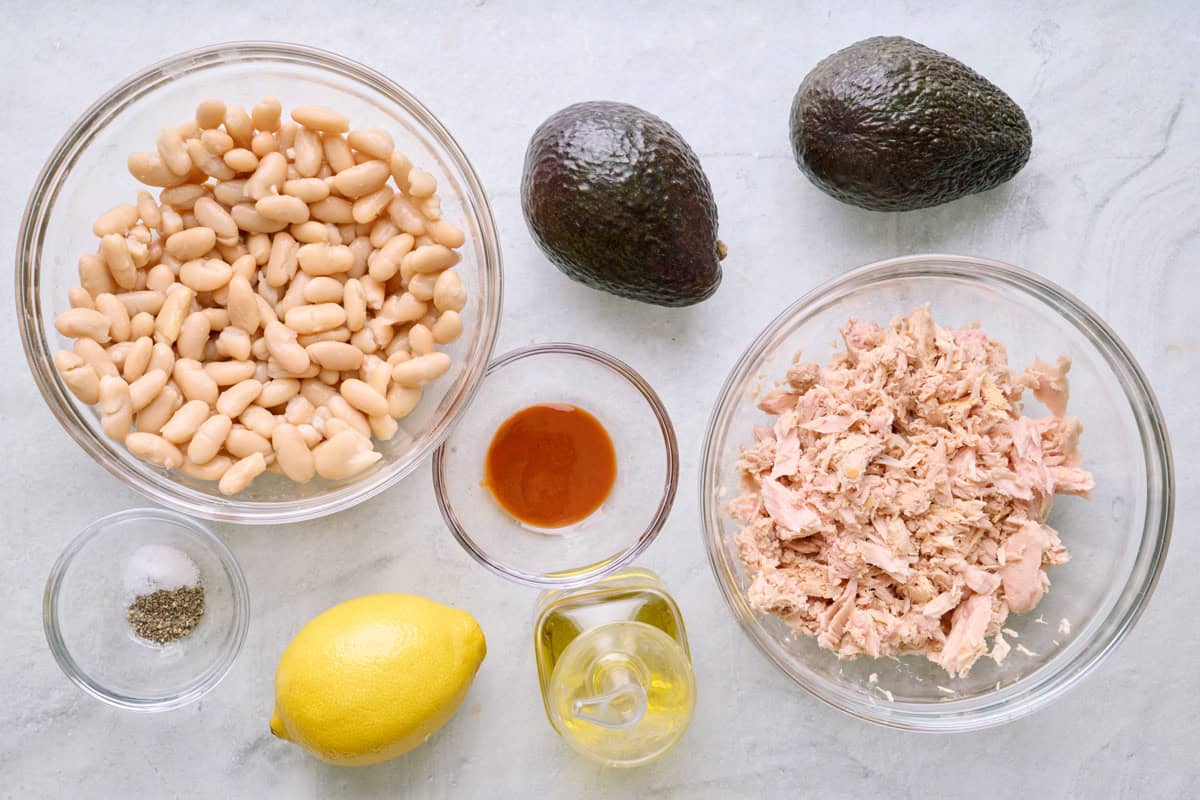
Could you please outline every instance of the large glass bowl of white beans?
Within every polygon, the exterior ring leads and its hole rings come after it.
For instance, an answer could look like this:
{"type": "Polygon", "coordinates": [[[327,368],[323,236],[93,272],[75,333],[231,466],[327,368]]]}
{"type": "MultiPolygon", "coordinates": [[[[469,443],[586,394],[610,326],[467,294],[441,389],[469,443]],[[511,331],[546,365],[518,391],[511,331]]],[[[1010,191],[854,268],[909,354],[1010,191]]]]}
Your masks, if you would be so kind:
{"type": "Polygon", "coordinates": [[[399,482],[440,442],[477,390],[497,335],[501,304],[501,259],[493,217],[476,174],[456,142],[424,105],[379,72],[331,53],[292,44],[239,42],[186,52],[144,69],[103,96],[66,132],[37,178],[19,231],[15,296],[23,344],[36,383],[62,427],[103,467],[156,502],[195,516],[252,525],[313,519],[352,506],[399,482]]]}

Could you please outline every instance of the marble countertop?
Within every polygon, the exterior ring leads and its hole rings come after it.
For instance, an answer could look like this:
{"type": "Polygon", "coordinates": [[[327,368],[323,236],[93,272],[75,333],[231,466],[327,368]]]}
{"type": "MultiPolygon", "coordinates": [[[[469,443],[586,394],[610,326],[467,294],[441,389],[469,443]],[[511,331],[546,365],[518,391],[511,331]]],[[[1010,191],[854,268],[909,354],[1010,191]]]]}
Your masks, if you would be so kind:
{"type": "MultiPolygon", "coordinates": [[[[244,565],[255,605],[247,646],[225,681],[201,702],[170,714],[145,716],[113,710],[81,694],[58,670],[43,639],[40,608],[44,578],[61,549],[90,519],[147,502],[94,464],[55,423],[29,378],[14,325],[0,343],[0,435],[7,468],[0,472],[0,797],[892,797],[1182,798],[1200,796],[1200,705],[1191,670],[1200,659],[1194,521],[1200,514],[1200,338],[1195,327],[1200,236],[1200,19],[1192,2],[776,3],[745,4],[597,3],[552,12],[535,3],[476,2],[106,3],[8,4],[0,38],[0,170],[8,190],[0,200],[0,252],[12,253],[25,194],[57,138],[95,98],[136,69],[179,50],[241,37],[292,40],[336,51],[385,72],[426,102],[463,144],[489,193],[504,245],[507,291],[499,352],[535,341],[566,339],[597,345],[634,364],[660,392],[678,428],[683,466],[675,512],[642,563],[661,572],[686,612],[702,697],[691,731],[669,758],[641,771],[609,772],[576,758],[547,725],[538,695],[529,626],[534,593],[481,570],[450,538],[437,511],[426,467],[381,497],[328,519],[281,527],[216,527],[244,565]],[[799,690],[750,645],[721,600],[701,545],[695,486],[704,425],[724,375],[765,321],[801,293],[851,267],[899,254],[935,251],[987,256],[1028,267],[1071,289],[1111,323],[1145,368],[1167,416],[1177,458],[1176,537],[1156,595],[1136,629],[1089,679],[1041,713],[987,732],[938,738],[875,727],[843,715],[799,690]],[[550,112],[584,98],[629,100],[670,120],[698,152],[719,200],[722,237],[738,243],[717,296],[689,310],[668,311],[612,298],[567,281],[544,259],[525,232],[518,195],[521,160],[530,133],[550,112]],[[960,57],[1008,91],[1028,112],[1036,137],[1032,160],[1015,180],[995,191],[915,214],[874,214],[839,204],[814,189],[794,166],[786,134],[787,111],[797,83],[817,60],[843,45],[876,34],[903,34],[960,57]],[[361,771],[328,767],[266,733],[276,659],[301,622],[340,599],[382,590],[404,590],[452,600],[477,615],[490,641],[488,658],[461,712],[431,743],[395,762],[361,771]]],[[[12,285],[0,281],[0,305],[12,311],[12,285]]]]}

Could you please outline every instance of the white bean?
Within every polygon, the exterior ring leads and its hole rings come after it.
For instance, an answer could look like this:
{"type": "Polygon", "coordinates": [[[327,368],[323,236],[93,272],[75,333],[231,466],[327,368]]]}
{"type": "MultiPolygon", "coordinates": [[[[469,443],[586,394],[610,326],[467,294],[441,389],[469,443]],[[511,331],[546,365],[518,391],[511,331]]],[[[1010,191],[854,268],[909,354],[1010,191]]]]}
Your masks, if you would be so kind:
{"type": "Polygon", "coordinates": [[[211,324],[208,316],[201,311],[196,311],[191,313],[185,318],[180,330],[176,343],[176,347],[180,356],[186,358],[200,360],[204,357],[204,352],[211,330],[211,324]]]}
{"type": "Polygon", "coordinates": [[[309,217],[309,207],[303,200],[287,195],[267,195],[257,201],[254,207],[256,212],[266,219],[288,223],[301,223],[307,221],[309,217]]]}
{"type": "Polygon", "coordinates": [[[209,417],[211,413],[211,407],[203,401],[193,400],[183,404],[171,417],[167,423],[161,428],[160,435],[166,440],[175,444],[181,444],[189,441],[196,434],[197,430],[209,417]]]}
{"type": "Polygon", "coordinates": [[[181,231],[172,235],[167,238],[165,248],[167,253],[182,262],[188,261],[203,256],[213,249],[216,243],[216,234],[212,228],[201,226],[181,231]]]}
{"type": "Polygon", "coordinates": [[[166,299],[166,293],[162,291],[146,290],[126,292],[116,295],[126,307],[131,316],[142,312],[157,315],[166,299]]]}
{"type": "Polygon", "coordinates": [[[265,97],[259,103],[252,107],[251,116],[254,127],[261,131],[279,131],[282,109],[279,100],[273,97],[265,97]]]}
{"type": "Polygon", "coordinates": [[[83,358],[71,351],[61,350],[55,354],[55,364],[65,383],[73,394],[82,402],[89,405],[97,403],[99,399],[99,377],[91,366],[84,362],[83,358]]]}
{"type": "Polygon", "coordinates": [[[173,382],[168,382],[161,393],[154,400],[135,415],[135,424],[138,431],[158,434],[174,413],[183,403],[183,399],[173,382]]]}
{"type": "Polygon", "coordinates": [[[282,230],[287,227],[288,223],[269,219],[258,213],[255,206],[245,203],[240,203],[231,207],[230,214],[237,223],[240,229],[249,233],[272,233],[282,230]]]}
{"type": "Polygon", "coordinates": [[[382,441],[388,441],[392,439],[399,430],[398,424],[394,418],[387,414],[381,415],[371,415],[368,419],[373,435],[378,439],[382,441]]]}
{"type": "Polygon", "coordinates": [[[321,137],[325,162],[326,161],[335,174],[355,166],[355,160],[349,145],[342,136],[335,134],[326,134],[321,137]]]}
{"type": "Polygon", "coordinates": [[[343,397],[339,394],[335,394],[326,401],[325,406],[333,416],[347,423],[365,437],[370,437],[369,424],[365,415],[353,406],[343,397]]]}
{"type": "Polygon", "coordinates": [[[408,292],[421,301],[426,302],[433,300],[435,293],[436,282],[440,275],[433,273],[415,274],[408,282],[407,287],[408,292]]]}
{"type": "Polygon", "coordinates": [[[242,381],[226,389],[218,398],[216,408],[218,412],[230,417],[237,417],[251,405],[261,392],[263,384],[258,380],[251,378],[242,381]]]}
{"type": "Polygon", "coordinates": [[[436,308],[440,311],[451,310],[460,312],[466,303],[466,292],[458,273],[450,269],[438,275],[433,291],[433,301],[436,308]]]}
{"type": "Polygon", "coordinates": [[[288,311],[284,321],[287,327],[300,334],[310,334],[332,329],[342,325],[346,322],[345,310],[338,303],[322,303],[299,306],[288,311]]]}
{"type": "Polygon", "coordinates": [[[113,279],[117,285],[124,289],[134,289],[137,278],[137,268],[130,255],[127,240],[120,234],[109,234],[102,237],[100,241],[100,253],[113,279]]]}
{"type": "Polygon", "coordinates": [[[195,117],[197,126],[202,129],[214,129],[221,125],[226,119],[226,106],[224,102],[218,99],[206,99],[197,105],[195,117]]]}
{"type": "Polygon", "coordinates": [[[156,141],[157,153],[162,164],[174,174],[180,176],[188,175],[193,166],[190,158],[187,153],[185,142],[178,128],[170,127],[164,127],[159,134],[156,141]]]}
{"type": "Polygon", "coordinates": [[[277,424],[276,416],[265,408],[259,405],[251,405],[239,415],[239,420],[242,425],[263,437],[270,439],[277,424]]]}
{"type": "Polygon", "coordinates": [[[165,386],[169,378],[169,373],[153,368],[129,384],[129,398],[132,412],[140,411],[156,398],[165,386]]]}
{"type": "Polygon", "coordinates": [[[252,344],[250,335],[240,328],[232,327],[227,327],[218,335],[215,346],[218,354],[226,358],[243,361],[252,358],[252,344]]]}
{"type": "Polygon", "coordinates": [[[308,353],[296,340],[296,333],[292,327],[276,321],[271,321],[266,327],[264,337],[266,339],[268,351],[284,370],[293,374],[302,373],[310,367],[310,358],[308,353]]]}
{"type": "Polygon", "coordinates": [[[246,489],[252,481],[266,470],[266,462],[262,452],[254,452],[236,462],[221,476],[218,486],[220,492],[227,496],[236,494],[246,489]]]}
{"type": "Polygon", "coordinates": [[[353,207],[349,200],[339,197],[331,196],[309,205],[310,215],[313,219],[323,222],[337,224],[354,223],[353,207]]]}
{"type": "Polygon", "coordinates": [[[408,335],[409,349],[414,356],[422,356],[434,352],[436,348],[436,343],[432,331],[424,325],[418,323],[409,328],[408,335]]]}
{"type": "Polygon", "coordinates": [[[157,152],[139,152],[130,155],[127,160],[127,168],[131,175],[140,182],[150,186],[163,187],[177,186],[187,181],[187,175],[177,175],[167,167],[157,152]]]}
{"type": "Polygon", "coordinates": [[[245,193],[247,198],[258,200],[269,197],[283,186],[283,181],[287,179],[288,173],[288,160],[279,152],[270,152],[258,160],[258,167],[250,177],[246,179],[245,193]]]}
{"type": "Polygon", "coordinates": [[[418,387],[438,378],[448,370],[450,365],[450,358],[446,353],[435,352],[415,357],[408,361],[395,365],[392,370],[392,378],[398,385],[410,388],[418,387]]]}
{"type": "Polygon", "coordinates": [[[401,194],[395,194],[392,199],[387,209],[387,213],[395,225],[403,232],[416,236],[424,235],[426,228],[426,224],[422,215],[409,198],[401,194]]]}
{"type": "Polygon", "coordinates": [[[291,113],[292,120],[306,128],[318,131],[337,134],[344,133],[349,129],[349,122],[346,117],[329,108],[313,105],[295,107],[291,113]]]}
{"type": "Polygon", "coordinates": [[[393,139],[388,132],[380,129],[368,129],[349,132],[347,139],[349,145],[356,150],[372,158],[389,161],[394,149],[393,139]]]}
{"type": "Polygon", "coordinates": [[[344,245],[332,246],[324,242],[305,244],[299,247],[297,254],[299,267],[311,276],[328,276],[348,271],[353,263],[354,256],[350,248],[344,245]]]}
{"type": "Polygon", "coordinates": [[[293,424],[284,423],[276,425],[272,433],[271,441],[276,453],[277,460],[285,475],[292,480],[301,483],[311,480],[315,473],[315,464],[313,455],[299,429],[293,424]]]}
{"type": "Polygon", "coordinates": [[[308,280],[303,289],[303,298],[305,302],[314,304],[332,302],[342,302],[344,294],[344,287],[343,283],[333,278],[325,276],[321,276],[308,280]]]}
{"type": "Polygon", "coordinates": [[[189,457],[185,457],[181,470],[186,474],[196,479],[208,481],[218,481],[230,468],[234,462],[229,456],[221,455],[211,459],[203,464],[196,463],[189,457]]]}
{"type": "Polygon", "coordinates": [[[355,199],[375,192],[385,185],[390,176],[389,164],[381,160],[370,160],[340,171],[333,179],[333,189],[343,196],[348,198],[355,199]]]}
{"type": "Polygon", "coordinates": [[[221,414],[216,414],[203,421],[194,432],[190,439],[187,452],[188,458],[196,464],[204,464],[215,457],[223,446],[232,428],[232,422],[230,418],[221,414]]]}
{"type": "Polygon", "coordinates": [[[98,397],[98,406],[101,416],[101,427],[109,437],[122,441],[128,434],[132,425],[133,411],[130,399],[129,385],[119,377],[105,375],[100,378],[98,397]]]}
{"type": "Polygon", "coordinates": [[[408,181],[408,194],[413,197],[418,198],[423,198],[428,197],[434,194],[436,190],[436,181],[431,174],[418,168],[414,168],[409,172],[408,181]]]}
{"type": "Polygon", "coordinates": [[[363,360],[363,352],[356,347],[347,343],[332,341],[323,341],[310,344],[305,348],[309,357],[323,368],[335,370],[341,372],[358,369],[361,365],[363,360]]]}
{"type": "Polygon", "coordinates": [[[338,480],[350,477],[363,471],[382,458],[381,454],[372,450],[370,440],[351,429],[341,432],[315,447],[312,452],[316,473],[322,477],[332,480],[338,480]]]}
{"type": "Polygon", "coordinates": [[[166,468],[173,468],[181,466],[183,462],[183,455],[175,446],[162,437],[152,433],[142,432],[131,432],[125,437],[124,442],[127,448],[135,455],[142,459],[166,468]]]}
{"type": "Polygon", "coordinates": [[[323,150],[319,135],[315,131],[305,128],[301,128],[296,132],[293,148],[293,163],[298,174],[302,177],[315,177],[320,169],[323,159],[323,150]]]}
{"type": "Polygon", "coordinates": [[[80,308],[74,308],[59,314],[55,320],[55,326],[57,331],[64,336],[72,338],[86,337],[99,342],[110,342],[110,334],[111,320],[104,314],[94,309],[80,308]]]}
{"type": "Polygon", "coordinates": [[[256,369],[256,363],[249,361],[226,361],[222,362],[211,362],[204,364],[203,368],[218,386],[230,386],[253,377],[256,369]]]}
{"type": "Polygon", "coordinates": [[[188,359],[178,359],[174,365],[173,376],[183,396],[188,400],[202,400],[210,405],[214,405],[219,395],[219,388],[216,382],[199,361],[188,359]]]}
{"type": "Polygon", "coordinates": [[[445,345],[457,340],[462,333],[464,328],[462,319],[458,312],[451,310],[446,310],[439,316],[432,329],[433,338],[439,344],[445,345]]]}
{"type": "Polygon", "coordinates": [[[112,294],[105,293],[97,296],[94,302],[95,310],[105,315],[110,322],[108,333],[112,340],[119,342],[127,341],[130,337],[130,315],[124,305],[112,294]]]}
{"type": "Polygon", "coordinates": [[[117,377],[119,372],[111,357],[102,345],[92,338],[84,337],[76,340],[72,350],[92,367],[101,378],[106,375],[117,377]]]}
{"type": "Polygon", "coordinates": [[[249,282],[243,277],[235,274],[229,282],[229,292],[227,300],[227,306],[231,324],[252,335],[257,331],[261,321],[261,316],[255,294],[249,282]]]}
{"type": "Polygon", "coordinates": [[[297,426],[311,421],[316,409],[306,396],[298,395],[291,398],[287,403],[284,416],[287,422],[297,426]]]}
{"type": "Polygon", "coordinates": [[[272,450],[270,443],[267,439],[243,426],[238,424],[234,424],[225,440],[225,446],[229,453],[238,458],[243,458],[255,452],[269,454],[272,450]]]}
{"type": "Polygon", "coordinates": [[[282,193],[299,199],[306,203],[315,203],[328,197],[330,193],[330,185],[325,181],[318,178],[299,178],[288,180],[283,184],[282,193]]]}
{"type": "Polygon", "coordinates": [[[138,217],[138,207],[128,204],[121,204],[104,213],[94,223],[92,228],[93,234],[99,238],[109,234],[126,234],[136,224],[138,217]]]}
{"type": "Polygon", "coordinates": [[[220,181],[235,179],[236,174],[220,157],[210,152],[199,139],[189,139],[186,143],[187,154],[195,166],[207,175],[220,181]]]}
{"type": "Polygon", "coordinates": [[[183,284],[197,292],[213,292],[228,284],[234,274],[231,266],[221,259],[215,258],[197,258],[183,263],[180,268],[179,278],[183,284]]]}
{"type": "Polygon", "coordinates": [[[348,379],[342,381],[339,388],[341,394],[348,403],[369,417],[375,415],[386,415],[388,410],[388,404],[385,396],[379,393],[364,381],[357,379],[348,379]]]}
{"type": "Polygon", "coordinates": [[[155,325],[156,338],[169,344],[173,344],[178,337],[185,317],[195,296],[195,292],[190,288],[181,284],[175,284],[168,292],[160,310],[156,316],[155,325]]]}
{"type": "Polygon", "coordinates": [[[80,257],[78,263],[78,272],[80,280],[80,284],[93,298],[99,294],[107,292],[111,293],[115,292],[117,286],[102,254],[88,253],[80,257]]]}
{"type": "Polygon", "coordinates": [[[145,312],[139,312],[131,315],[130,330],[130,334],[131,338],[135,339],[152,336],[154,329],[154,324],[155,320],[152,314],[145,312]]]}

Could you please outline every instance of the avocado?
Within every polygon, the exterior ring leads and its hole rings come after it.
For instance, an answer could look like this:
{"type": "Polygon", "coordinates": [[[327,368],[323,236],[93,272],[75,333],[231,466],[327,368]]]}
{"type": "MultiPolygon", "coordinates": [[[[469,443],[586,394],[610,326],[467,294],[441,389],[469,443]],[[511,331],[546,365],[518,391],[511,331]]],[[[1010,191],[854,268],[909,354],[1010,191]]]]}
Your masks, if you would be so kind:
{"type": "Polygon", "coordinates": [[[956,59],[904,37],[877,37],[860,41],[822,60],[804,79],[795,96],[790,113],[790,137],[797,164],[815,185],[838,200],[870,210],[901,211],[930,207],[992,188],[1012,178],[1029,159],[1032,141],[1031,127],[1019,106],[998,87],[956,59]]]}
{"type": "Polygon", "coordinates": [[[568,106],[549,117],[535,132],[527,149],[521,188],[523,212],[532,235],[546,255],[565,275],[588,286],[631,299],[663,306],[687,306],[712,296],[720,282],[724,245],[717,240],[718,214],[711,188],[694,152],[675,129],[658,117],[631,105],[613,102],[586,102],[568,106]]]}

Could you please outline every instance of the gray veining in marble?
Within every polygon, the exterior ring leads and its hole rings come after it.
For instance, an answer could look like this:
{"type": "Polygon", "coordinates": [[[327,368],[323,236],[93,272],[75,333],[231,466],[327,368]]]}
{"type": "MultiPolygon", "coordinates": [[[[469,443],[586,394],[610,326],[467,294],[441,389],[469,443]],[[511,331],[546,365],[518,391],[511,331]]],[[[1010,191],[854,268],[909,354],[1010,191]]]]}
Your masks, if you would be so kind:
{"type": "MultiPolygon", "coordinates": [[[[62,547],[89,519],[145,502],[93,463],[54,422],[29,379],[13,324],[0,347],[0,418],[5,466],[0,475],[0,797],[893,797],[1186,798],[1200,795],[1197,582],[1200,476],[1200,339],[1194,322],[1200,297],[1200,15],[1194,2],[1035,2],[591,3],[552,11],[549,3],[486,2],[93,3],[0,3],[0,170],[7,190],[0,202],[0,252],[11,254],[26,192],[53,143],[94,97],[145,64],[186,48],[249,36],[291,40],[335,50],[394,76],[439,115],[470,155],[494,204],[504,246],[509,293],[499,349],[559,338],[591,343],[630,361],[658,388],[678,427],[684,467],[676,510],[644,563],[662,572],[683,606],[692,636],[702,702],[682,746],[659,764],[637,772],[605,771],[576,759],[544,722],[528,636],[533,592],[503,582],[475,565],[443,530],[425,469],[386,495],[324,521],[274,528],[218,527],[245,567],[255,603],[249,642],[225,683],[200,703],[169,715],[139,716],[112,710],[80,694],[58,671],[41,636],[40,605],[44,577],[62,547]],[[1031,268],[1074,290],[1122,335],[1147,372],[1167,415],[1177,456],[1179,497],[1175,540],[1157,594],[1136,630],[1096,673],[1048,710],[1000,729],[943,739],[885,730],[845,717],[799,691],[750,646],[722,604],[701,547],[695,489],[703,425],[728,367],[766,320],[798,294],[854,265],[921,250],[984,255],[1031,268]],[[712,300],[686,311],[667,312],[608,297],[567,281],[543,259],[526,234],[517,199],[521,160],[529,134],[551,111],[583,99],[621,99],[669,118],[698,151],[719,199],[723,237],[733,245],[724,285],[712,300]],[[1036,136],[1032,161],[1014,181],[993,192],[916,214],[873,214],[838,204],[815,190],[794,167],[786,135],[787,110],[797,82],[820,57],[858,38],[902,33],[959,56],[1001,85],[1028,111],[1036,136]],[[386,766],[356,771],[327,767],[265,734],[276,658],[305,619],[342,598],[378,590],[404,590],[452,600],[477,614],[489,638],[489,656],[460,714],[430,745],[386,766]]],[[[0,307],[12,310],[12,284],[0,281],[0,307]]]]}

